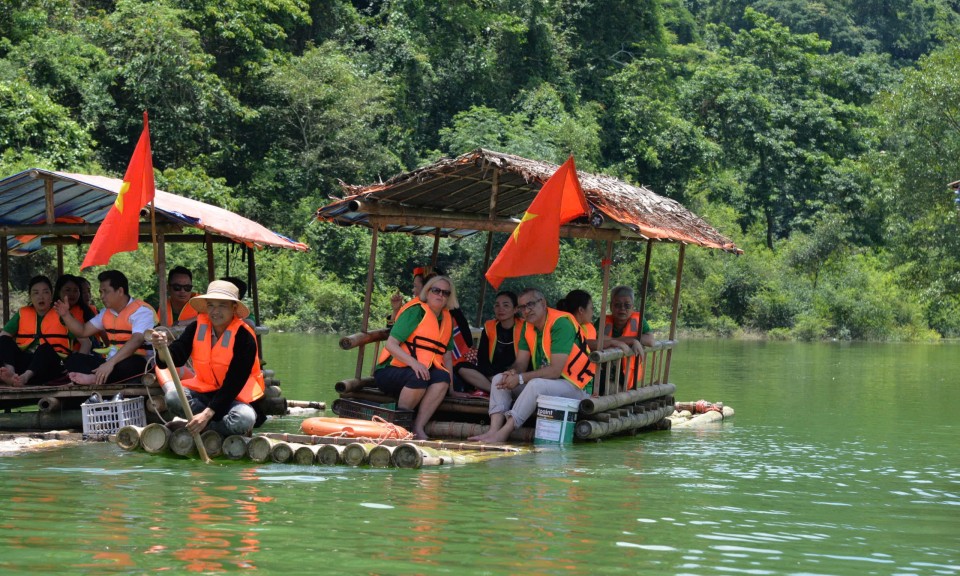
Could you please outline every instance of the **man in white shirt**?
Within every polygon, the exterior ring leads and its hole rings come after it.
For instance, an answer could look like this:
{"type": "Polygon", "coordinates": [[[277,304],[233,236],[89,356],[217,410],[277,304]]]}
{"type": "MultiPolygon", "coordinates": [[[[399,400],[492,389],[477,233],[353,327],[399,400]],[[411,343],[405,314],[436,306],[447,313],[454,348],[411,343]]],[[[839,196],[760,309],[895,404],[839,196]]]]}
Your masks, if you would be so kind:
{"type": "Polygon", "coordinates": [[[69,378],[76,384],[100,384],[123,381],[141,376],[145,371],[148,355],[143,333],[157,324],[157,314],[150,305],[129,295],[129,287],[127,277],[119,270],[108,270],[97,275],[100,282],[99,293],[105,307],[84,325],[73,317],[66,302],[58,301],[53,304],[67,328],[79,337],[89,337],[104,331],[107,335],[109,347],[105,358],[98,354],[71,354],[64,363],[69,378]]]}

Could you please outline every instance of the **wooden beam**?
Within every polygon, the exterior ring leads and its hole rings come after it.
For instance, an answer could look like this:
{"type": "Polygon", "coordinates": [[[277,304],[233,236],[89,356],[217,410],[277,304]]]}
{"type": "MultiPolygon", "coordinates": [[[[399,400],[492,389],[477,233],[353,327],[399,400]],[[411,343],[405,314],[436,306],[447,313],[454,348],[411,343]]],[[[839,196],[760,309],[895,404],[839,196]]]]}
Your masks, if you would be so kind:
{"type": "MultiPolygon", "coordinates": [[[[90,236],[94,236],[99,228],[99,224],[32,224],[28,225],[0,225],[0,235],[14,236],[20,235],[67,236],[90,236]]],[[[158,232],[181,232],[183,227],[178,224],[157,224],[158,232]]],[[[140,222],[140,235],[150,236],[150,224],[146,222],[140,222]]]]}
{"type": "MultiPolygon", "coordinates": [[[[508,233],[512,233],[520,220],[513,219],[490,221],[471,218],[465,220],[450,218],[445,214],[436,214],[432,216],[420,215],[384,215],[370,213],[369,220],[372,227],[382,227],[390,225],[428,227],[433,229],[440,228],[463,229],[508,233]]],[[[560,228],[560,237],[618,241],[633,239],[627,236],[622,236],[620,230],[605,228],[595,228],[588,226],[565,225],[560,228]]]]}

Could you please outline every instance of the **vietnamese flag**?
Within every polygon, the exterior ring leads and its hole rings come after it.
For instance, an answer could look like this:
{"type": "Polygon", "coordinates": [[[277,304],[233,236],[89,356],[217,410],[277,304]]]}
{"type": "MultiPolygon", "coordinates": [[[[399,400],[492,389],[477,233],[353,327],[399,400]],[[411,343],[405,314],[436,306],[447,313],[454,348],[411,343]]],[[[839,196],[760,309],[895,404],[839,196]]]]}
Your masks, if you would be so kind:
{"type": "Polygon", "coordinates": [[[115,253],[137,250],[139,238],[139,218],[141,209],[155,198],[155,187],[147,112],[144,112],[144,127],[129,164],[116,200],[98,229],[86,254],[81,269],[97,265],[106,265],[115,253]]]}
{"type": "Polygon", "coordinates": [[[505,278],[550,273],[554,271],[559,259],[559,231],[561,225],[588,214],[589,208],[578,179],[573,155],[557,170],[541,188],[511,235],[486,273],[486,279],[496,290],[505,278]]]}

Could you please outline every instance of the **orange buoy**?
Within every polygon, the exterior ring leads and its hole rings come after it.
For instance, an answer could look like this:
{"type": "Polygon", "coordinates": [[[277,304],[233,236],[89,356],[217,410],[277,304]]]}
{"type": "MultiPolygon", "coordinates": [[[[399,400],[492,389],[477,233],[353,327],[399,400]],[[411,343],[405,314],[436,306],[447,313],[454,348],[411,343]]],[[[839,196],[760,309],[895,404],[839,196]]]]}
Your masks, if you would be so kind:
{"type": "Polygon", "coordinates": [[[315,417],[305,419],[301,426],[302,431],[307,434],[319,436],[337,436],[351,438],[363,438],[382,439],[386,438],[407,439],[412,437],[411,433],[404,428],[383,420],[384,419],[369,420],[329,417],[315,417]]]}

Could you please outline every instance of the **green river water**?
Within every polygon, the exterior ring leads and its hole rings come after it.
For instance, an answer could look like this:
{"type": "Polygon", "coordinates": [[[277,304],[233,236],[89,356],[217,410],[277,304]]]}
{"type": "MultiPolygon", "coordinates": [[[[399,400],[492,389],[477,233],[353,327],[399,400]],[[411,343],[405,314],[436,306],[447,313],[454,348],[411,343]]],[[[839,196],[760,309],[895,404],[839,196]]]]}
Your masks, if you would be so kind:
{"type": "MultiPolygon", "coordinates": [[[[409,470],[273,465],[218,461],[215,465],[121,450],[113,444],[99,442],[0,459],[0,574],[212,574],[248,572],[272,574],[959,574],[960,566],[960,427],[958,423],[960,354],[959,344],[808,344],[723,341],[683,341],[675,353],[671,379],[678,387],[677,400],[721,401],[737,410],[734,420],[710,429],[661,432],[452,467],[409,470]]],[[[288,399],[333,401],[332,383],[353,373],[355,354],[339,350],[331,336],[272,334],[265,337],[265,353],[288,399]]],[[[297,431],[297,420],[288,417],[267,423],[271,431],[297,431]]]]}

